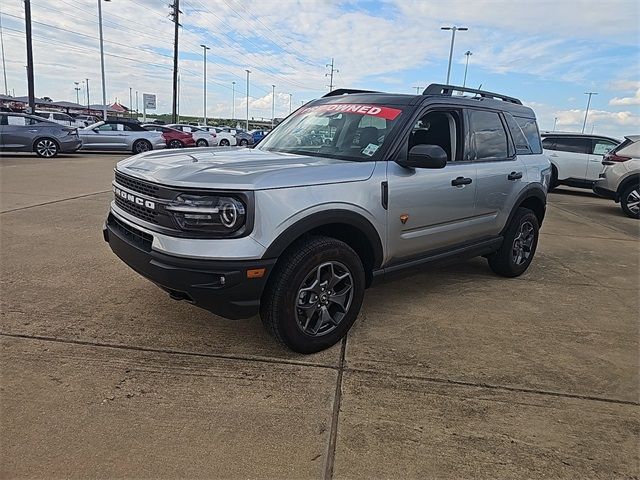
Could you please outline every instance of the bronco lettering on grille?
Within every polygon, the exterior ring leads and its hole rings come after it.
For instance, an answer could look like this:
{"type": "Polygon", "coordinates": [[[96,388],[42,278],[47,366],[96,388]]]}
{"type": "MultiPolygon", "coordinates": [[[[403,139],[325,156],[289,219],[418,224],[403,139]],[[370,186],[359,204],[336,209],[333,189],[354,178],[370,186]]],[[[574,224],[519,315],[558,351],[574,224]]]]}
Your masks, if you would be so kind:
{"type": "Polygon", "coordinates": [[[150,201],[137,196],[123,190],[115,186],[114,187],[114,194],[122,199],[136,204],[155,211],[155,202],[150,201]]]}

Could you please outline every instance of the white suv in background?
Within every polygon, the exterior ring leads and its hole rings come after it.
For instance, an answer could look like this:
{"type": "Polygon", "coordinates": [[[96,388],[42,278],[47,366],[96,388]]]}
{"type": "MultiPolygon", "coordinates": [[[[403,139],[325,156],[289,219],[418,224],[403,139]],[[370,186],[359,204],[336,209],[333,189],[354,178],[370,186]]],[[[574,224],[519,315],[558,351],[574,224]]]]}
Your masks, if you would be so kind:
{"type": "Polygon", "coordinates": [[[640,135],[627,136],[623,142],[605,156],[602,162],[604,169],[600,175],[600,179],[594,184],[593,189],[595,193],[603,197],[619,202],[624,213],[631,218],[640,218],[640,135]]]}
{"type": "Polygon", "coordinates": [[[596,135],[590,135],[575,133],[541,132],[543,152],[549,157],[552,165],[552,173],[551,188],[563,185],[574,187],[591,189],[602,171],[602,164],[603,156],[617,146],[621,142],[613,138],[596,135]]]}
{"type": "Polygon", "coordinates": [[[197,127],[209,132],[217,134],[218,146],[236,146],[237,142],[236,137],[231,133],[225,131],[219,127],[200,125],[197,127]]]}
{"type": "Polygon", "coordinates": [[[40,111],[36,111],[34,114],[44,119],[61,125],[74,127],[83,128],[87,126],[84,121],[80,121],[69,115],[65,113],[60,112],[40,111]]]}

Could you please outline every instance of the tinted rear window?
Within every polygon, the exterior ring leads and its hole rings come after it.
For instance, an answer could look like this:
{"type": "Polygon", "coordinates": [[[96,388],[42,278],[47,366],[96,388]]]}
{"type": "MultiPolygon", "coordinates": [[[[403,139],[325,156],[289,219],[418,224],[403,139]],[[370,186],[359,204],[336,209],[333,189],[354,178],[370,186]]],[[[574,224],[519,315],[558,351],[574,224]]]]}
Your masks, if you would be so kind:
{"type": "Polygon", "coordinates": [[[539,131],[535,119],[531,118],[519,117],[515,117],[517,122],[525,136],[533,154],[538,154],[542,153],[542,149],[539,131]]]}
{"type": "Polygon", "coordinates": [[[555,137],[555,150],[567,152],[572,153],[577,153],[588,154],[590,150],[591,146],[591,142],[589,138],[569,137],[555,137]]]}

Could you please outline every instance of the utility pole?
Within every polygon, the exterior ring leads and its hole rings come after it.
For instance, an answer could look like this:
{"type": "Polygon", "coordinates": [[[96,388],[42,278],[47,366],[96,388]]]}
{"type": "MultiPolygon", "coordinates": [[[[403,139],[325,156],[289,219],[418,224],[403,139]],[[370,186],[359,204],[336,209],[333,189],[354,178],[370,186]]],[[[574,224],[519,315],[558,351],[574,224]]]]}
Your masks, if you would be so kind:
{"type": "Polygon", "coordinates": [[[234,81],[232,81],[232,115],[231,119],[234,120],[235,118],[235,86],[236,82],[234,81]]]}
{"type": "Polygon", "coordinates": [[[86,78],[86,91],[87,109],[87,113],[89,114],[90,107],[90,103],[89,84],[89,80],[90,79],[86,78]]]}
{"type": "Polygon", "coordinates": [[[272,85],[272,111],[271,128],[273,131],[274,126],[275,114],[275,85],[272,85]]]}
{"type": "Polygon", "coordinates": [[[416,95],[419,95],[420,94],[420,90],[424,87],[418,86],[413,86],[415,87],[411,87],[416,89],[416,95]]]}
{"type": "Polygon", "coordinates": [[[554,117],[554,121],[553,130],[551,131],[555,132],[557,121],[558,118],[556,117],[554,117]]]}
{"type": "Polygon", "coordinates": [[[207,72],[206,53],[210,48],[203,44],[199,45],[203,48],[203,69],[204,73],[203,90],[203,117],[204,125],[207,125],[207,99],[206,94],[207,72]]]}
{"type": "Polygon", "coordinates": [[[132,87],[129,87],[129,117],[132,118],[133,107],[132,94],[132,87]]]}
{"type": "Polygon", "coordinates": [[[75,86],[76,96],[76,103],[79,104],[79,94],[80,88],[79,86],[80,82],[74,82],[75,86]]]}
{"type": "Polygon", "coordinates": [[[174,41],[173,64],[173,86],[172,109],[172,123],[177,123],[178,107],[178,54],[179,22],[179,16],[181,12],[179,8],[179,0],[174,0],[174,3],[169,7],[173,9],[171,15],[174,23],[174,41]]]}
{"type": "Polygon", "coordinates": [[[287,94],[289,95],[289,114],[291,113],[292,109],[292,93],[287,94]]]}
{"type": "Polygon", "coordinates": [[[249,128],[249,76],[251,72],[250,70],[246,69],[247,78],[246,83],[246,129],[248,132],[249,128]]]}
{"type": "Polygon", "coordinates": [[[334,58],[331,58],[331,62],[330,64],[326,64],[327,69],[328,68],[330,67],[330,71],[329,73],[325,73],[325,77],[330,77],[330,80],[329,91],[333,91],[334,83],[333,84],[334,73],[338,73],[340,71],[336,69],[334,69],[334,58]]]}
{"type": "Polygon", "coordinates": [[[469,50],[468,50],[465,52],[466,60],[465,70],[463,84],[463,89],[466,85],[467,71],[468,71],[469,57],[474,54],[469,50]]]}
{"type": "Polygon", "coordinates": [[[24,0],[25,14],[26,45],[27,49],[27,70],[28,92],[29,113],[33,114],[35,111],[35,101],[34,82],[33,59],[32,37],[31,8],[30,0],[24,0]]]}
{"type": "MultiPolygon", "coordinates": [[[[100,50],[101,67],[102,89],[102,100],[103,120],[107,121],[106,87],[105,75],[104,56],[103,28],[102,23],[102,10],[101,6],[102,0],[98,0],[98,6],[99,28],[100,50]]],[[[103,0],[105,1],[111,1],[109,0],[103,0]]]]}
{"type": "Polygon", "coordinates": [[[455,40],[456,31],[467,31],[469,27],[461,27],[453,26],[451,27],[447,26],[445,27],[441,27],[441,30],[451,30],[452,34],[450,50],[448,66],[446,84],[449,85],[452,60],[453,53],[455,40]]]}
{"type": "Polygon", "coordinates": [[[3,71],[4,81],[4,85],[5,95],[8,95],[7,78],[6,73],[6,69],[5,56],[4,49],[3,32],[1,20],[1,13],[0,15],[0,43],[2,58],[3,71]]]}
{"type": "Polygon", "coordinates": [[[585,128],[587,120],[589,110],[590,106],[591,96],[599,94],[596,92],[585,92],[585,95],[588,95],[588,101],[585,113],[585,115],[582,128],[582,133],[584,133],[585,128]]]}

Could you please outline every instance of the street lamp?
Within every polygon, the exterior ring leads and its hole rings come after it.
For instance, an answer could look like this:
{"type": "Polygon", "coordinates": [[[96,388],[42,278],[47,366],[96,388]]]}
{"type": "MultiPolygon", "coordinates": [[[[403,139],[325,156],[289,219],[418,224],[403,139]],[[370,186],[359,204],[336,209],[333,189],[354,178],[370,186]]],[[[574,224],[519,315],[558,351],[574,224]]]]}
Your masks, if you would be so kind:
{"type": "Polygon", "coordinates": [[[451,30],[452,34],[450,50],[448,66],[446,84],[449,85],[450,75],[454,45],[455,39],[456,31],[467,31],[468,27],[446,26],[441,28],[441,30],[451,30]]]}
{"type": "Polygon", "coordinates": [[[557,119],[559,118],[555,117],[554,118],[553,130],[551,131],[555,132],[557,121],[557,119]]]}
{"type": "Polygon", "coordinates": [[[272,111],[271,128],[273,131],[274,126],[275,112],[275,85],[272,84],[272,111]]]}
{"type": "Polygon", "coordinates": [[[466,63],[464,76],[463,85],[463,89],[466,85],[467,71],[468,71],[469,57],[474,54],[469,50],[468,49],[465,53],[466,59],[466,63]]]}
{"type": "Polygon", "coordinates": [[[234,120],[235,118],[235,86],[236,82],[234,81],[232,81],[232,115],[231,119],[234,120]]]}
{"type": "Polygon", "coordinates": [[[206,81],[207,83],[206,76],[207,72],[206,57],[206,53],[210,48],[203,44],[199,45],[203,48],[203,68],[204,72],[203,91],[203,113],[204,125],[207,126],[207,114],[206,110],[207,106],[206,97],[206,81]]]}
{"type": "Polygon", "coordinates": [[[133,107],[132,94],[132,87],[129,87],[129,117],[132,118],[133,107]]]}
{"type": "Polygon", "coordinates": [[[80,88],[79,86],[80,82],[74,82],[75,86],[76,96],[76,103],[79,104],[79,94],[80,88]]]}
{"type": "Polygon", "coordinates": [[[251,72],[249,69],[246,69],[247,78],[246,83],[246,130],[249,131],[249,76],[251,72]]]}
{"type": "Polygon", "coordinates": [[[289,95],[289,114],[291,113],[292,109],[292,93],[287,94],[289,95]]]}
{"type": "Polygon", "coordinates": [[[102,88],[103,120],[107,121],[106,89],[105,75],[104,56],[103,33],[102,16],[102,9],[101,5],[102,1],[108,2],[112,0],[98,0],[98,6],[99,28],[100,50],[101,70],[102,84],[102,88]]]}
{"type": "Polygon", "coordinates": [[[584,133],[585,128],[587,120],[589,110],[590,106],[591,96],[599,94],[596,92],[585,92],[585,95],[588,95],[588,101],[585,113],[585,115],[582,128],[582,133],[584,133]]]}

